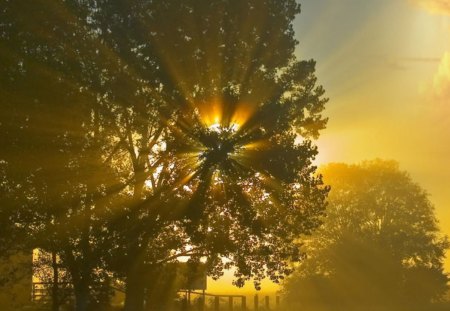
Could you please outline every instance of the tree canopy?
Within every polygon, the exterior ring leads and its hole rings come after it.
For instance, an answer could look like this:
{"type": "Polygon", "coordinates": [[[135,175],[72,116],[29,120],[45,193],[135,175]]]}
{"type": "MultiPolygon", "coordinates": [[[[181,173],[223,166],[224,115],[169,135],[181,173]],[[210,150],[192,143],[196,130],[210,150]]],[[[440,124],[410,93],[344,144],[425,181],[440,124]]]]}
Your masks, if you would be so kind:
{"type": "Polygon", "coordinates": [[[396,162],[377,160],[365,162],[359,165],[335,164],[328,164],[320,170],[324,175],[324,179],[331,187],[326,217],[323,224],[306,243],[307,260],[300,264],[296,272],[285,285],[286,299],[299,308],[314,308],[320,310],[430,310],[430,303],[438,301],[446,294],[448,277],[443,271],[443,261],[448,244],[447,238],[440,234],[433,206],[429,201],[427,193],[405,172],[400,170],[396,162]]]}
{"type": "Polygon", "coordinates": [[[74,284],[78,310],[85,310],[92,301],[92,288],[105,271],[126,283],[126,310],[142,310],[145,288],[151,293],[151,282],[142,277],[162,270],[160,266],[188,254],[192,261],[206,260],[209,274],[218,278],[226,266],[236,266],[236,286],[252,278],[257,286],[266,275],[276,282],[289,272],[288,262],[300,259],[298,235],[310,233],[317,225],[324,208],[327,190],[311,163],[318,151],[312,141],[327,124],[322,112],[327,99],[315,76],[315,61],[297,59],[294,52],[297,44],[291,24],[301,8],[294,0],[215,0],[189,1],[114,0],[60,1],[41,0],[32,2],[6,0],[0,11],[0,53],[2,57],[0,97],[2,103],[0,138],[9,145],[0,151],[0,169],[5,171],[1,192],[5,194],[4,222],[13,221],[4,231],[9,235],[15,234],[25,249],[37,247],[57,254],[74,284]],[[225,266],[223,256],[230,259],[225,266]]]}

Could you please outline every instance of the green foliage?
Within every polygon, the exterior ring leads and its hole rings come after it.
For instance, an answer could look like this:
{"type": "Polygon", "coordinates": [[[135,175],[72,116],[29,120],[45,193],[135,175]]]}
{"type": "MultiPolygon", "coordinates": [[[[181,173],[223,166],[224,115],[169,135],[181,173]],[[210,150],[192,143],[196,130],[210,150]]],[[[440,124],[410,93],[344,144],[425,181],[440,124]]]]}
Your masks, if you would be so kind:
{"type": "Polygon", "coordinates": [[[325,180],[332,188],[329,197],[329,204],[324,224],[318,229],[307,243],[306,248],[309,258],[299,266],[297,272],[285,285],[286,300],[303,308],[319,308],[316,310],[338,310],[338,305],[343,310],[415,310],[428,310],[431,303],[443,298],[447,289],[448,276],[443,272],[443,261],[448,244],[447,238],[441,237],[432,205],[428,199],[427,193],[418,185],[412,181],[408,174],[400,170],[395,162],[376,160],[359,165],[331,164],[321,169],[325,180]]]}

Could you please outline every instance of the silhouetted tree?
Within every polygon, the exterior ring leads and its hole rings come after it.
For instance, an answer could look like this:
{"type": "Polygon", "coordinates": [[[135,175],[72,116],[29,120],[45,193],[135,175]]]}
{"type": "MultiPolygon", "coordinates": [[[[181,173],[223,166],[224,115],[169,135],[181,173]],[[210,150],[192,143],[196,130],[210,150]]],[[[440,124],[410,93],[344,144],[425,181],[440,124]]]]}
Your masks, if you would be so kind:
{"type": "Polygon", "coordinates": [[[6,188],[11,199],[2,202],[7,210],[12,210],[16,232],[26,232],[21,241],[26,241],[28,252],[37,247],[57,254],[66,270],[70,272],[77,301],[77,310],[85,310],[93,300],[90,296],[91,290],[99,275],[94,270],[101,268],[100,253],[107,250],[105,225],[111,200],[118,198],[105,197],[108,189],[117,181],[109,163],[105,163],[103,157],[109,150],[111,139],[98,111],[101,107],[96,82],[89,74],[98,69],[98,65],[103,64],[92,49],[93,35],[84,27],[86,18],[82,11],[70,11],[75,8],[60,2],[39,1],[32,4],[18,1],[5,3],[2,9],[1,49],[3,58],[1,92],[2,96],[1,127],[2,139],[8,147],[1,150],[1,160],[8,171],[6,188]]]}
{"type": "Polygon", "coordinates": [[[225,255],[238,268],[236,284],[240,286],[252,276],[257,284],[267,274],[276,282],[289,271],[286,261],[299,259],[297,237],[314,229],[323,210],[326,191],[311,162],[317,152],[311,141],[327,123],[321,114],[327,100],[323,98],[324,90],[316,84],[314,61],[300,61],[295,58],[292,22],[301,9],[294,0],[266,0],[164,1],[137,0],[109,1],[42,1],[33,2],[9,1],[2,9],[1,51],[6,65],[2,70],[2,136],[12,147],[1,152],[4,163],[16,176],[10,178],[11,188],[29,183],[13,211],[14,216],[21,215],[21,224],[31,223],[22,215],[28,215],[34,225],[27,229],[37,233],[34,245],[58,252],[80,291],[77,303],[79,310],[87,309],[87,288],[92,285],[95,270],[107,263],[110,270],[126,281],[126,310],[142,310],[145,283],[142,276],[183,254],[189,254],[194,262],[206,257],[210,275],[219,276],[224,268],[221,257],[225,255]]]}
{"type": "Polygon", "coordinates": [[[321,169],[325,180],[332,188],[329,197],[329,205],[324,223],[306,244],[306,251],[310,256],[298,268],[297,272],[285,284],[286,301],[295,308],[322,310],[430,310],[430,304],[442,298],[446,291],[448,278],[443,271],[443,260],[448,241],[440,235],[433,208],[425,192],[420,186],[413,182],[408,174],[400,170],[395,162],[376,160],[359,165],[331,164],[321,169]]]}
{"type": "MultiPolygon", "coordinates": [[[[266,151],[251,152],[255,163],[265,157],[266,162],[259,168],[248,168],[247,171],[269,170],[269,179],[280,177],[280,183],[284,181],[293,184],[300,179],[305,185],[309,183],[312,190],[321,182],[310,177],[309,160],[316,152],[310,143],[295,144],[295,130],[305,137],[316,136],[325,123],[320,114],[325,102],[322,88],[315,86],[314,62],[298,62],[293,55],[295,44],[291,23],[300,8],[292,1],[211,1],[186,1],[181,4],[177,1],[98,1],[89,4],[89,21],[99,40],[122,66],[126,79],[116,77],[106,70],[104,82],[109,105],[117,117],[113,119],[119,143],[116,152],[121,155],[125,164],[124,176],[133,176],[130,188],[133,198],[125,208],[119,226],[113,225],[117,233],[117,250],[113,266],[120,267],[127,280],[127,295],[126,308],[136,310],[142,305],[143,290],[142,271],[159,262],[165,262],[167,255],[175,250],[166,246],[158,253],[153,245],[163,245],[161,228],[173,226],[180,228],[189,225],[192,235],[199,224],[183,218],[196,214],[193,208],[183,208],[177,201],[188,198],[189,206],[199,206],[206,198],[202,192],[189,199],[189,194],[179,190],[184,185],[194,193],[196,189],[185,184],[203,179],[207,184],[209,164],[192,180],[186,180],[186,172],[179,165],[185,166],[186,154],[177,144],[181,140],[197,147],[204,144],[205,131],[211,133],[208,119],[215,119],[220,109],[220,128],[230,127],[234,115],[239,115],[242,131],[232,139],[240,146],[253,142],[267,140],[266,151]],[[175,189],[179,194],[172,202],[166,197],[175,189]],[[288,165],[304,171],[300,178],[295,170],[288,172],[288,165]],[[282,152],[290,146],[289,162],[282,152]],[[180,206],[168,212],[169,205],[180,206]]],[[[197,153],[196,160],[188,164],[194,167],[205,159],[204,154],[197,153]]],[[[181,239],[173,245],[182,246],[188,241],[181,234],[181,239]]],[[[318,213],[323,192],[316,193],[318,213]]],[[[208,249],[221,243],[217,242],[202,245],[208,249]]],[[[216,257],[212,262],[219,262],[216,257]]]]}
{"type": "MultiPolygon", "coordinates": [[[[159,157],[143,143],[132,143],[130,159],[142,157],[140,176],[133,191],[137,204],[127,216],[132,230],[122,236],[126,249],[120,253],[128,257],[128,264],[122,265],[134,269],[125,272],[129,290],[125,309],[136,310],[140,309],[143,293],[142,270],[167,259],[156,256],[155,241],[161,246],[160,229],[167,219],[179,228],[186,228],[190,238],[177,245],[191,244],[200,256],[209,257],[211,268],[220,263],[220,256],[234,257],[233,264],[241,263],[237,285],[252,276],[258,281],[267,271],[276,280],[288,269],[282,262],[289,257],[296,256],[296,247],[291,243],[296,233],[308,231],[316,224],[315,218],[322,208],[325,191],[320,188],[321,181],[311,176],[314,170],[310,162],[316,151],[309,141],[296,144],[296,132],[305,138],[316,136],[326,123],[320,114],[326,101],[321,87],[315,87],[314,61],[296,61],[293,53],[296,43],[293,38],[292,21],[300,7],[293,1],[168,1],[161,2],[136,1],[126,7],[120,2],[105,2],[91,18],[97,22],[108,45],[143,79],[152,71],[150,86],[161,90],[151,96],[166,104],[176,114],[163,120],[166,131],[161,131],[161,138],[167,149],[162,154],[167,164],[162,171],[168,170],[161,190],[152,180],[154,166],[145,163],[149,157],[156,162],[159,157]],[[222,182],[230,187],[226,192],[214,191],[214,170],[223,173],[222,182]],[[152,190],[143,191],[145,177],[152,190]],[[267,215],[270,205],[274,206],[271,215],[267,215]],[[176,198],[169,201],[167,191],[176,198]],[[282,225],[276,227],[276,216],[282,225]],[[244,252],[244,242],[250,243],[244,252]],[[232,230],[240,234],[232,237],[232,230]],[[253,261],[246,260],[253,255],[253,261]]],[[[139,132],[144,141],[148,142],[148,136],[139,132]]],[[[137,177],[137,165],[133,164],[134,173],[137,177]]]]}

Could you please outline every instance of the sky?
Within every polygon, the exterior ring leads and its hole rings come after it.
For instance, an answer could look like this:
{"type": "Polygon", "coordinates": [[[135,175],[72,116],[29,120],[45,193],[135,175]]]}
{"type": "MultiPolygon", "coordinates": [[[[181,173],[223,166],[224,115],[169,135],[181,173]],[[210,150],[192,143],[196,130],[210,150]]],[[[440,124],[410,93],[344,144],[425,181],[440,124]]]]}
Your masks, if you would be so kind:
{"type": "MultiPolygon", "coordinates": [[[[295,22],[295,30],[300,43],[297,53],[300,58],[314,58],[317,62],[318,82],[323,84],[330,99],[325,113],[329,118],[329,123],[318,141],[319,151],[318,163],[337,162],[356,163],[374,158],[391,159],[399,162],[401,169],[408,171],[413,179],[429,192],[430,200],[434,203],[441,230],[450,236],[450,0],[303,0],[302,13],[295,22]]],[[[446,258],[446,270],[450,273],[450,258],[446,258]]]]}
{"type": "MultiPolygon", "coordinates": [[[[294,27],[299,44],[296,55],[301,59],[316,59],[318,83],[323,85],[330,100],[324,113],[329,119],[328,125],[317,142],[319,148],[318,165],[333,162],[355,163],[377,158],[399,161],[401,169],[409,172],[413,180],[427,190],[435,207],[441,230],[450,237],[450,0],[301,0],[302,12],[295,21],[294,27]]],[[[254,292],[251,284],[240,290],[228,287],[232,277],[229,273],[218,282],[208,281],[208,292],[225,292],[250,293],[254,292]]],[[[268,281],[263,283],[263,292],[274,292],[279,288],[268,281]]],[[[450,273],[450,252],[446,264],[446,270],[450,273]]]]}

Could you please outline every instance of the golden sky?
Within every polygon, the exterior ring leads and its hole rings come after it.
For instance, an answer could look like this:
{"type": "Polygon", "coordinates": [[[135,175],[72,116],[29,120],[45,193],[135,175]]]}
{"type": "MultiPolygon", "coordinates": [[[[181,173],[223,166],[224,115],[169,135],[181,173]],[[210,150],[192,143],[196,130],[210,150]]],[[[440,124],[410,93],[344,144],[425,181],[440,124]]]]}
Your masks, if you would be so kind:
{"type": "MultiPolygon", "coordinates": [[[[379,0],[375,1],[353,0],[307,0],[303,2],[303,14],[299,16],[296,28],[300,45],[298,52],[301,58],[316,58],[319,81],[324,84],[330,99],[326,112],[330,122],[318,142],[320,153],[318,163],[335,162],[357,162],[367,159],[380,158],[397,160],[403,170],[410,172],[412,178],[430,193],[430,199],[434,203],[441,228],[446,234],[450,234],[450,0],[379,0]]],[[[450,257],[446,263],[446,268],[450,273],[450,257]]]]}
{"type": "MultiPolygon", "coordinates": [[[[376,158],[398,160],[402,169],[408,171],[414,180],[430,193],[430,199],[434,203],[442,231],[450,236],[450,0],[302,0],[302,13],[297,19],[294,26],[299,43],[298,56],[303,59],[314,58],[317,62],[317,72],[319,83],[323,84],[330,99],[325,113],[329,118],[329,123],[318,142],[320,155],[317,163],[338,162],[353,163],[376,158]]],[[[230,288],[231,273],[217,282],[209,282],[209,292],[253,292],[251,284],[240,290],[230,288]]],[[[273,291],[278,289],[268,281],[263,284],[263,291],[273,291]]],[[[446,270],[450,273],[450,258],[446,259],[446,270]]]]}

